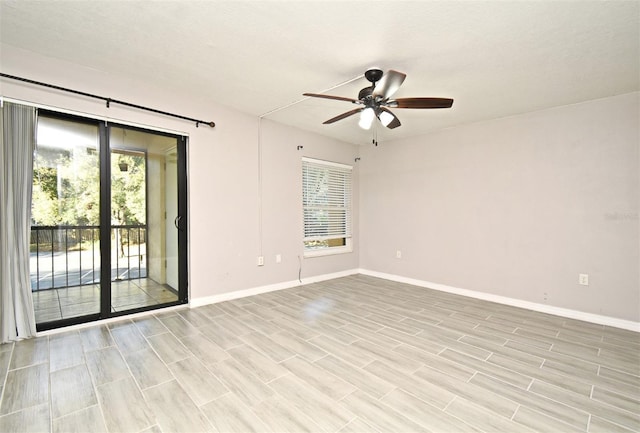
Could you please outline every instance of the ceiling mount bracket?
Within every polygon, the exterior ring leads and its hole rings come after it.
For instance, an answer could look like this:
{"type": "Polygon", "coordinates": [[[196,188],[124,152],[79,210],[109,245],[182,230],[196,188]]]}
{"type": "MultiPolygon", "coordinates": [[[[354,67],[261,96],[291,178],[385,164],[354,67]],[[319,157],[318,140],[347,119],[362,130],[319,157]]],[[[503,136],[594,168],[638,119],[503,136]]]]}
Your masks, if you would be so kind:
{"type": "Polygon", "coordinates": [[[381,79],[383,75],[383,71],[379,69],[375,68],[366,71],[364,75],[367,80],[372,83],[375,83],[381,79]]]}

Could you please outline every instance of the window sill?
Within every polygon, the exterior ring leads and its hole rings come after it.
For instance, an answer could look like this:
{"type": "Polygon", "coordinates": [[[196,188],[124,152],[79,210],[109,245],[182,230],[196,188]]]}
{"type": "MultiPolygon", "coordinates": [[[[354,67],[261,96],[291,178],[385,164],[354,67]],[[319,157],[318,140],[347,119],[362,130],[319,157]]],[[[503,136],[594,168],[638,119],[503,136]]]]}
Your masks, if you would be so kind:
{"type": "Polygon", "coordinates": [[[342,254],[352,253],[354,249],[350,246],[345,247],[338,247],[326,248],[315,250],[309,250],[303,252],[303,258],[310,258],[342,254]]]}

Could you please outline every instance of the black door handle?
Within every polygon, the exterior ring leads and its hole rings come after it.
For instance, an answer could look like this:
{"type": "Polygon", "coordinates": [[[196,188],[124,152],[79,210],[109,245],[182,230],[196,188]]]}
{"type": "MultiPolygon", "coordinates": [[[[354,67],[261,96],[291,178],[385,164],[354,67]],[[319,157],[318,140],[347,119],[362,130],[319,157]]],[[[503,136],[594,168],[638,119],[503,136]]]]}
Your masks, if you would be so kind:
{"type": "Polygon", "coordinates": [[[179,230],[182,231],[182,230],[179,225],[180,220],[181,222],[182,217],[183,216],[179,215],[175,218],[174,223],[175,227],[179,230]]]}

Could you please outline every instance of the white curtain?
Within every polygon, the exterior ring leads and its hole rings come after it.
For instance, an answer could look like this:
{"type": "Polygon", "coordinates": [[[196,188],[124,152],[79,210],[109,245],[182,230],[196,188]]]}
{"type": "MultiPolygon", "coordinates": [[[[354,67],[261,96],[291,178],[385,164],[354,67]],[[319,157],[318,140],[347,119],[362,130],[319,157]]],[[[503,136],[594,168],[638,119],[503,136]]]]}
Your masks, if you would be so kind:
{"type": "Polygon", "coordinates": [[[35,336],[36,326],[29,272],[29,249],[33,163],[33,155],[35,147],[36,108],[5,102],[0,109],[0,134],[1,138],[0,149],[0,343],[18,340],[35,336]]]}

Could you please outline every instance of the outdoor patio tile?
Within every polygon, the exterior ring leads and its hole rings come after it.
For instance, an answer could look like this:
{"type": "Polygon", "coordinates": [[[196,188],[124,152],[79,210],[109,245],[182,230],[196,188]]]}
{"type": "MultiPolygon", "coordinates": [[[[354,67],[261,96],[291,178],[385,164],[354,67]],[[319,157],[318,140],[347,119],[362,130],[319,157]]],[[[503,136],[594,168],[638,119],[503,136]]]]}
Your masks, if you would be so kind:
{"type": "Polygon", "coordinates": [[[161,284],[157,282],[151,278],[139,278],[141,279],[132,280],[130,281],[134,281],[139,287],[144,288],[151,286],[156,286],[161,284]]]}
{"type": "Polygon", "coordinates": [[[63,318],[68,318],[81,316],[86,315],[99,313],[100,309],[100,305],[98,297],[88,302],[80,303],[71,303],[67,305],[61,305],[62,314],[63,318]]]}
{"type": "Polygon", "coordinates": [[[165,293],[154,295],[151,297],[159,304],[164,303],[175,302],[178,300],[178,296],[170,291],[166,291],[165,293]]]}
{"type": "Polygon", "coordinates": [[[124,281],[111,281],[111,290],[112,296],[127,296],[136,294],[143,293],[143,290],[132,280],[128,280],[124,281]]]}
{"type": "Polygon", "coordinates": [[[35,315],[36,323],[42,323],[54,321],[62,319],[62,314],[59,306],[53,308],[45,309],[41,309],[35,308],[35,315]]]}
{"type": "Polygon", "coordinates": [[[58,300],[58,291],[54,289],[52,290],[45,290],[33,291],[32,294],[34,305],[39,305],[41,309],[49,308],[59,305],[58,300]]]}
{"type": "Polygon", "coordinates": [[[57,289],[61,307],[68,306],[75,304],[91,302],[95,300],[99,300],[100,294],[100,288],[96,285],[89,285],[85,286],[79,286],[57,289]]]}
{"type": "Polygon", "coordinates": [[[141,286],[141,290],[142,290],[146,293],[151,296],[155,296],[166,293],[171,293],[175,295],[176,295],[175,292],[171,291],[170,289],[163,285],[157,284],[150,284],[152,283],[145,285],[141,286]]]}
{"type": "Polygon", "coordinates": [[[133,294],[124,296],[112,297],[111,302],[113,307],[122,312],[123,307],[128,307],[128,309],[149,305],[154,305],[158,302],[153,298],[144,293],[145,292],[140,291],[140,293],[133,294]]]}

